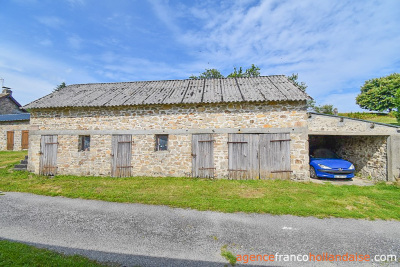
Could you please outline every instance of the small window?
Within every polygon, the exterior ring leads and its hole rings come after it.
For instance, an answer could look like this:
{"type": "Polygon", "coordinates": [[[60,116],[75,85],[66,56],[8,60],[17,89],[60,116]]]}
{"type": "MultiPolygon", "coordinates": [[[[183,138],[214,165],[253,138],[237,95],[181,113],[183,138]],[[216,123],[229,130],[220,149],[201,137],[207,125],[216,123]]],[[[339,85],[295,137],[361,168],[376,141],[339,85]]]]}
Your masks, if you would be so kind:
{"type": "Polygon", "coordinates": [[[78,150],[81,151],[90,151],[90,136],[86,136],[80,135],[79,138],[79,143],[78,150]]]}
{"type": "Polygon", "coordinates": [[[158,151],[166,151],[168,148],[168,135],[156,135],[156,145],[155,150],[158,151]]]}

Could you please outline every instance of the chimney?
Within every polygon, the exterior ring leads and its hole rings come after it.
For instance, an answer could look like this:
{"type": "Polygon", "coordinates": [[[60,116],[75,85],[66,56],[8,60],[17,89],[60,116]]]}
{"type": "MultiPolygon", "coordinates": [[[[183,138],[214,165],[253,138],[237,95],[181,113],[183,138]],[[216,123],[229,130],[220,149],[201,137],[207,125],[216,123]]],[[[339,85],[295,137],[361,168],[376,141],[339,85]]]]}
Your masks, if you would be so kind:
{"type": "Polygon", "coordinates": [[[3,91],[2,89],[2,94],[9,94],[11,97],[12,93],[12,90],[10,88],[2,86],[4,87],[2,87],[3,91]]]}

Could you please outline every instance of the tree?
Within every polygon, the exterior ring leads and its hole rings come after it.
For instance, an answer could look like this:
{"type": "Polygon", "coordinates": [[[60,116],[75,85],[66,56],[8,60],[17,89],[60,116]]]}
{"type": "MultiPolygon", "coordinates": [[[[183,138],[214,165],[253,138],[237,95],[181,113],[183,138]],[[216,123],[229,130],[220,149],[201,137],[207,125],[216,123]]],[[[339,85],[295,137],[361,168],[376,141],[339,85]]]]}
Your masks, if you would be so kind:
{"type": "Polygon", "coordinates": [[[53,92],[59,91],[61,89],[66,87],[66,83],[64,82],[63,82],[55,88],[54,87],[53,92]]]}
{"type": "Polygon", "coordinates": [[[251,67],[246,69],[244,73],[242,67],[241,68],[240,66],[238,71],[236,67],[234,67],[234,72],[233,72],[226,77],[259,77],[260,75],[260,69],[259,67],[252,64],[252,66],[251,67]]]}
{"type": "Polygon", "coordinates": [[[195,76],[193,75],[188,78],[192,79],[203,79],[220,78],[224,78],[224,76],[216,69],[205,69],[205,71],[198,76],[195,76]]]}
{"type": "Polygon", "coordinates": [[[303,82],[298,82],[298,73],[294,74],[294,73],[290,76],[288,76],[288,79],[292,81],[292,83],[296,86],[301,90],[304,92],[305,92],[308,86],[303,82]]]}
{"type": "MultiPolygon", "coordinates": [[[[242,66],[241,68],[240,66],[238,70],[235,66],[233,72],[226,77],[259,77],[260,75],[260,68],[252,64],[250,68],[248,68],[243,72],[242,66]]],[[[207,69],[202,73],[198,76],[193,75],[188,78],[192,79],[201,79],[220,78],[224,78],[224,76],[216,69],[207,69]]]]}
{"type": "Polygon", "coordinates": [[[398,89],[395,95],[395,103],[397,111],[395,113],[396,118],[398,123],[400,124],[400,89],[398,89]]]}
{"type": "Polygon", "coordinates": [[[318,106],[314,106],[313,108],[315,112],[326,114],[330,114],[333,115],[334,113],[334,109],[333,105],[329,104],[324,104],[326,105],[318,106]]]}
{"type": "Polygon", "coordinates": [[[396,94],[400,87],[400,73],[394,73],[384,77],[367,80],[361,88],[361,93],[356,97],[356,102],[361,108],[376,111],[390,111],[395,108],[399,111],[398,106],[395,101],[396,94]]]}

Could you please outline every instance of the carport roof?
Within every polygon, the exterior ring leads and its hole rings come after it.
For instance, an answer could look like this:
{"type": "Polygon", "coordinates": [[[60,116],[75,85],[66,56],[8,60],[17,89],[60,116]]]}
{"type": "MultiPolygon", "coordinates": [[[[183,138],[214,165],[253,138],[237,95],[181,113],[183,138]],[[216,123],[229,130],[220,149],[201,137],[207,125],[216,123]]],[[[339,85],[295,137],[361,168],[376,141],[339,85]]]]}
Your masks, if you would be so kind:
{"type": "Polygon", "coordinates": [[[310,114],[320,115],[325,116],[337,118],[341,118],[346,119],[357,121],[369,123],[374,123],[374,124],[383,126],[396,128],[400,128],[400,126],[377,122],[365,120],[353,118],[342,116],[328,114],[313,112],[307,112],[310,114]]]}
{"type": "Polygon", "coordinates": [[[275,75],[273,76],[268,76],[244,78],[200,79],[126,82],[114,83],[103,83],[81,84],[70,85],[32,102],[24,107],[34,109],[45,108],[68,107],[88,107],[121,106],[160,104],[216,103],[233,102],[252,102],[281,101],[304,101],[312,98],[297,87],[285,75],[275,75]]]}
{"type": "Polygon", "coordinates": [[[30,113],[23,113],[19,114],[10,114],[0,115],[0,122],[9,121],[17,121],[30,120],[30,113]]]}

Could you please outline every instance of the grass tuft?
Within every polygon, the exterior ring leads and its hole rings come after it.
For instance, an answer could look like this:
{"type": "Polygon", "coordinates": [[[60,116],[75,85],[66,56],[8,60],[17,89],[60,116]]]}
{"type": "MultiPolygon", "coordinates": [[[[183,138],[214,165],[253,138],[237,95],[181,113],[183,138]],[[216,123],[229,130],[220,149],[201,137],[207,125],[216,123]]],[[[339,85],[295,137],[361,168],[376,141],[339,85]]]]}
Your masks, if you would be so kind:
{"type": "Polygon", "coordinates": [[[221,256],[225,258],[232,266],[236,265],[237,260],[235,255],[231,252],[227,250],[228,245],[225,245],[221,247],[221,256]]]}

